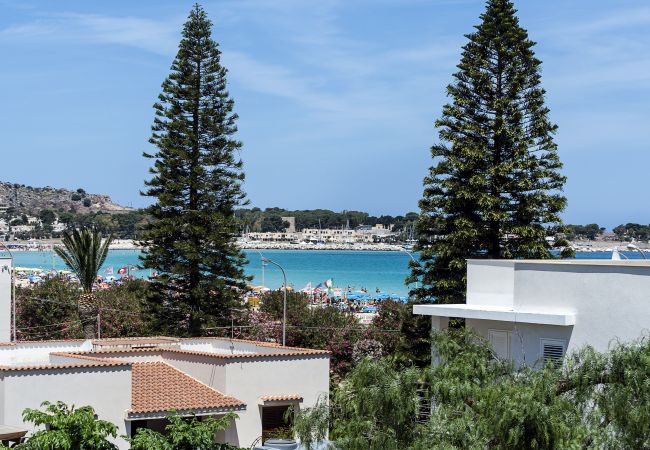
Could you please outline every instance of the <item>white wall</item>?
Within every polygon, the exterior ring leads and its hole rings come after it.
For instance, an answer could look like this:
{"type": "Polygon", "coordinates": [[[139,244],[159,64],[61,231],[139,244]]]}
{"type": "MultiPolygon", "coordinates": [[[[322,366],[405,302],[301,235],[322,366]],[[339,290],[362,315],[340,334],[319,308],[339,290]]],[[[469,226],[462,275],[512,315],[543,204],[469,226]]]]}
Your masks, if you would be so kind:
{"type": "Polygon", "coordinates": [[[271,346],[259,345],[254,342],[250,342],[242,340],[238,340],[207,338],[190,338],[181,341],[181,349],[184,350],[213,353],[238,355],[243,354],[253,354],[264,353],[272,354],[293,352],[295,350],[271,346]]]}
{"type": "Polygon", "coordinates": [[[506,306],[520,312],[528,311],[554,313],[560,311],[576,314],[575,325],[566,327],[468,319],[467,324],[487,338],[489,329],[513,331],[512,354],[515,361],[532,365],[541,358],[541,339],[559,339],[567,342],[567,354],[589,345],[602,352],[607,351],[613,342],[635,340],[650,333],[650,264],[642,261],[507,261],[473,260],[468,262],[468,281],[467,304],[476,304],[506,306]]]}
{"type": "Polygon", "coordinates": [[[260,397],[270,395],[284,395],[297,394],[302,396],[304,400],[300,405],[300,409],[314,406],[321,395],[327,396],[329,392],[329,357],[321,355],[279,358],[244,358],[230,362],[226,366],[226,388],[223,392],[247,403],[247,410],[241,413],[236,423],[238,436],[228,436],[229,442],[242,447],[249,447],[261,434],[262,425],[261,420],[260,397]]]}
{"type": "Polygon", "coordinates": [[[88,350],[92,349],[90,341],[80,341],[59,341],[19,342],[14,345],[6,346],[0,346],[0,365],[7,365],[31,363],[31,365],[46,364],[50,363],[50,352],[67,352],[88,350]]]}
{"type": "MultiPolygon", "coordinates": [[[[13,426],[25,427],[31,430],[31,425],[22,423],[22,413],[25,408],[40,408],[41,403],[46,400],[51,402],[62,401],[69,405],[81,406],[88,405],[93,406],[100,419],[106,420],[118,426],[118,436],[127,434],[125,420],[125,411],[131,407],[131,371],[129,366],[119,367],[84,368],[66,369],[24,370],[4,371],[2,378],[3,389],[2,396],[2,423],[13,426]]],[[[121,450],[129,448],[128,444],[120,437],[115,441],[121,450]]]]}
{"type": "Polygon", "coordinates": [[[237,413],[239,417],[235,422],[235,426],[226,432],[226,439],[230,443],[244,447],[250,446],[261,434],[260,396],[300,394],[304,399],[300,407],[313,407],[320,395],[329,395],[329,355],[310,355],[300,356],[221,359],[208,356],[169,353],[164,356],[166,362],[194,378],[226,395],[237,398],[246,404],[246,410],[237,413]]]}
{"type": "Polygon", "coordinates": [[[166,353],[164,360],[165,362],[190,376],[211,387],[225,394],[226,382],[226,377],[225,360],[208,356],[181,354],[183,353],[166,353]]]}
{"type": "Polygon", "coordinates": [[[11,339],[11,276],[12,258],[0,258],[0,342],[9,342],[11,339]]]}
{"type": "Polygon", "coordinates": [[[479,260],[470,260],[467,266],[467,304],[509,306],[513,304],[514,286],[514,265],[513,261],[479,260]]]}
{"type": "Polygon", "coordinates": [[[515,306],[520,310],[531,308],[545,310],[560,309],[576,311],[576,322],[573,327],[568,352],[588,344],[600,351],[606,351],[614,338],[624,341],[635,340],[650,331],[650,266],[563,264],[542,264],[526,263],[516,265],[515,282],[515,306]]]}
{"type": "Polygon", "coordinates": [[[568,343],[571,341],[572,327],[517,323],[509,322],[467,319],[466,325],[475,331],[481,336],[487,339],[489,330],[508,331],[511,333],[511,356],[513,361],[520,365],[527,365],[533,367],[539,367],[543,365],[541,343],[541,339],[557,339],[568,343]]]}

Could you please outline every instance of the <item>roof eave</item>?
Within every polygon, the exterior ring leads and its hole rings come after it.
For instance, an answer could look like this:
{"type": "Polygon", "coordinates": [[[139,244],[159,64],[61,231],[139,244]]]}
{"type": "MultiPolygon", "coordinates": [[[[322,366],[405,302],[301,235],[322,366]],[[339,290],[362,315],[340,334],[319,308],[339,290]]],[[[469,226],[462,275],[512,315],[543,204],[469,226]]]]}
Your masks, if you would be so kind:
{"type": "Polygon", "coordinates": [[[557,311],[524,311],[488,305],[444,304],[428,305],[415,305],[413,308],[413,314],[443,317],[456,317],[468,319],[486,320],[562,326],[573,326],[576,322],[576,316],[574,312],[557,310],[557,311]]]}
{"type": "Polygon", "coordinates": [[[219,414],[223,414],[231,412],[244,411],[247,409],[245,403],[240,405],[209,408],[199,408],[193,409],[173,410],[138,412],[127,411],[125,420],[130,421],[146,419],[160,419],[175,415],[179,415],[184,417],[189,416],[205,416],[219,414]]]}

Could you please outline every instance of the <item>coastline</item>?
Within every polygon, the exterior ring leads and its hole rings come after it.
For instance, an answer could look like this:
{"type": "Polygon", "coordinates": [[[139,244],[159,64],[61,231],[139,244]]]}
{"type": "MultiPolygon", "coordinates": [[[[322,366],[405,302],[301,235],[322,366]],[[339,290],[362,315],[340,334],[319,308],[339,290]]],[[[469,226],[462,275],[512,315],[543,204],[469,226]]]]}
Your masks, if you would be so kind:
{"type": "MultiPolygon", "coordinates": [[[[280,242],[246,241],[237,240],[237,245],[244,250],[291,250],[296,251],[300,250],[311,251],[323,250],[334,251],[391,251],[395,252],[404,251],[404,247],[400,245],[381,243],[302,243],[280,242]]],[[[620,241],[574,241],[569,244],[576,252],[584,253],[595,252],[611,252],[616,247],[621,251],[629,251],[627,246],[630,242],[620,241]]],[[[50,239],[46,240],[6,242],[9,247],[18,251],[51,251],[56,246],[61,244],[60,239],[50,239]]],[[[140,250],[141,247],[136,240],[128,239],[115,239],[110,246],[110,250],[140,250]]],[[[634,245],[645,251],[650,251],[650,243],[642,242],[635,242],[634,245]]]]}
{"type": "MultiPolygon", "coordinates": [[[[351,243],[347,244],[339,243],[313,244],[302,243],[298,244],[293,244],[289,242],[244,242],[238,241],[237,243],[242,250],[334,250],[357,251],[402,251],[403,247],[392,244],[375,243],[371,244],[367,243],[351,243]]],[[[28,241],[15,241],[7,244],[13,249],[20,251],[51,251],[56,245],[61,245],[61,241],[57,239],[50,240],[28,241]]],[[[127,239],[116,239],[111,244],[109,248],[112,250],[140,250],[141,246],[135,240],[127,239]]]]}

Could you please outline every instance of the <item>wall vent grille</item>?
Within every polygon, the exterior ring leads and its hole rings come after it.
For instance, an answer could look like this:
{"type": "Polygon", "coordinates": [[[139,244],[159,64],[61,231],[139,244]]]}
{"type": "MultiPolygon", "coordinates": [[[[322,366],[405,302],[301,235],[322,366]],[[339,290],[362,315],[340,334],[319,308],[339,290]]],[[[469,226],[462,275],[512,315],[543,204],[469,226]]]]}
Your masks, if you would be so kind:
{"type": "Polygon", "coordinates": [[[555,340],[542,340],[542,356],[544,364],[550,362],[556,366],[560,366],[565,353],[565,344],[563,341],[555,340]]]}

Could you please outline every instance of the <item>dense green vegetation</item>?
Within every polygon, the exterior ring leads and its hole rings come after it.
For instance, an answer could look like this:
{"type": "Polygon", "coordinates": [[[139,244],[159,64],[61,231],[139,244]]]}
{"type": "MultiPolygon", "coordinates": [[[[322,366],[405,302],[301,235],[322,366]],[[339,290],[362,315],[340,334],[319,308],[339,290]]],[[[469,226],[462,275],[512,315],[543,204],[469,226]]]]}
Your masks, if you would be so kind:
{"type": "Polygon", "coordinates": [[[12,447],[22,450],[43,450],[47,449],[58,450],[117,450],[117,446],[109,439],[117,437],[117,426],[109,422],[96,418],[94,410],[91,406],[83,406],[78,408],[66,405],[61,402],[54,403],[44,402],[41,409],[26,409],[23,413],[23,420],[43,428],[37,431],[25,443],[12,447]]]}
{"type": "Polygon", "coordinates": [[[586,239],[593,240],[602,235],[606,228],[601,227],[597,224],[588,224],[586,225],[565,225],[564,228],[565,234],[568,239],[586,239]]]}
{"type": "Polygon", "coordinates": [[[368,358],[358,365],[332,393],[329,406],[324,403],[297,415],[295,429],[303,440],[312,440],[329,427],[330,437],[341,450],[456,449],[641,449],[650,447],[650,386],[647,382],[650,371],[650,343],[647,339],[626,345],[615,344],[607,354],[601,354],[587,348],[567,358],[563,367],[548,364],[544,366],[515,368],[510,362],[496,360],[487,343],[469,332],[455,330],[434,335],[433,342],[442,364],[434,367],[405,369],[394,365],[390,358],[379,360],[368,358]]]}
{"type": "Polygon", "coordinates": [[[561,164],[553,137],[557,128],[550,120],[544,90],[541,86],[541,63],[532,50],[535,43],[529,39],[527,31],[520,26],[514,6],[510,0],[489,0],[480,24],[468,36],[454,80],[447,89],[451,102],[443,107],[442,117],[436,122],[440,142],[432,147],[433,166],[424,181],[423,197],[420,202],[421,213],[417,224],[420,262],[411,264],[412,274],[408,282],[421,281],[421,287],[413,292],[421,299],[443,302],[464,302],[467,258],[550,258],[550,244],[546,239],[561,222],[559,215],[566,205],[566,198],[560,194],[566,178],[560,174],[561,164]]]}
{"type": "MultiPolygon", "coordinates": [[[[26,409],[23,413],[23,420],[42,428],[32,434],[26,442],[12,447],[19,450],[118,450],[112,440],[118,437],[118,429],[116,425],[96,417],[94,409],[90,406],[74,407],[60,402],[54,403],[44,402],[41,409],[26,409]]],[[[122,437],[130,441],[132,450],[238,450],[234,446],[216,443],[214,438],[217,433],[227,428],[230,422],[237,417],[233,414],[226,414],[220,418],[210,417],[199,420],[196,416],[184,417],[170,415],[164,434],[140,427],[133,438],[122,437]]],[[[1,444],[0,448],[8,448],[1,444]]]]}
{"type": "MultiPolygon", "coordinates": [[[[361,325],[353,314],[330,306],[310,308],[305,294],[289,292],[287,312],[287,345],[327,350],[331,352],[331,372],[334,383],[342,379],[358,361],[367,355],[378,357],[389,356],[404,367],[414,364],[421,367],[430,364],[430,343],[428,337],[430,322],[426,317],[412,315],[412,304],[404,304],[388,300],[381,303],[377,315],[370,325],[361,325]]],[[[81,292],[79,284],[57,277],[38,284],[31,288],[17,288],[17,327],[19,340],[83,338],[82,317],[78,308],[78,300],[81,292]]],[[[142,280],[132,280],[95,291],[93,300],[96,309],[101,315],[101,333],[104,338],[117,337],[168,335],[174,336],[183,335],[149,295],[150,283],[142,280]]],[[[230,337],[231,333],[240,338],[266,341],[281,342],[282,291],[272,291],[263,296],[260,311],[254,311],[243,305],[230,312],[232,319],[222,328],[205,331],[206,335],[230,337]]]]}
{"type": "Polygon", "coordinates": [[[624,240],[628,241],[635,240],[646,240],[646,241],[650,239],[650,225],[645,225],[634,223],[628,223],[626,224],[622,224],[614,228],[613,231],[616,236],[619,240],[624,240]]]}
{"type": "Polygon", "coordinates": [[[161,433],[144,428],[138,429],[136,436],[130,439],[132,450],[237,450],[233,445],[215,443],[215,435],[229,427],[231,421],[238,417],[234,414],[230,413],[217,418],[212,416],[200,419],[195,416],[188,418],[173,415],[168,418],[169,423],[165,428],[165,432],[161,433]]]}
{"type": "MultiPolygon", "coordinates": [[[[289,292],[287,298],[287,345],[292,346],[328,350],[331,354],[330,366],[333,384],[339,381],[361,360],[366,356],[371,355],[376,358],[391,356],[396,362],[405,366],[415,365],[423,367],[430,363],[430,342],[428,338],[430,327],[430,320],[426,317],[412,315],[412,305],[386,300],[380,304],[378,314],[369,325],[361,325],[355,315],[331,306],[309,307],[305,294],[289,292]]],[[[237,316],[235,323],[235,332],[238,337],[263,341],[268,340],[281,341],[282,291],[274,291],[265,295],[259,312],[247,311],[237,316]]]]}
{"type": "Polygon", "coordinates": [[[339,228],[347,226],[354,228],[360,225],[372,226],[381,224],[387,227],[393,225],[395,231],[407,230],[417,221],[418,213],[410,212],[403,216],[396,216],[384,215],[377,217],[361,211],[348,211],[336,212],[324,209],[306,210],[289,210],[277,208],[267,208],[263,210],[259,208],[242,208],[235,212],[242,226],[251,231],[277,231],[267,229],[264,224],[271,220],[277,222],[282,217],[295,217],[297,231],[307,228],[317,229],[322,228],[339,228]]]}
{"type": "Polygon", "coordinates": [[[180,333],[195,336],[202,334],[204,328],[225,323],[231,307],[238,305],[239,292],[245,288],[247,279],[243,269],[245,258],[235,242],[239,229],[234,213],[236,207],[244,202],[242,161],[239,156],[242,145],[235,137],[237,115],[234,111],[234,102],[227,91],[226,68],[221,65],[221,52],[212,37],[212,23],[198,4],[193,7],[183,28],[179,49],[154,107],[155,116],[150,143],[155,146],[155,154],[143,153],[152,163],[150,180],[145,181],[146,189],[143,194],[155,202],[144,210],[152,219],[144,225],[141,237],[145,249],[142,260],[145,267],[157,270],[161,274],[153,282],[150,291],[153,299],[167,318],[166,323],[180,333]]]}
{"type": "Polygon", "coordinates": [[[70,228],[94,228],[106,235],[111,234],[118,239],[137,239],[139,236],[139,232],[149,218],[142,210],[136,210],[122,213],[101,213],[103,212],[83,214],[65,212],[58,215],[59,221],[65,224],[70,228]]]}
{"type": "MultiPolygon", "coordinates": [[[[59,339],[84,338],[78,307],[78,299],[81,292],[79,284],[70,282],[63,278],[53,278],[38,284],[31,288],[16,288],[17,308],[17,335],[20,340],[59,339]]],[[[146,301],[149,283],[142,280],[131,280],[119,285],[112,286],[108,289],[95,291],[94,295],[101,317],[101,332],[103,337],[117,337],[144,336],[160,334],[160,329],[156,328],[156,320],[151,305],[146,301]]]]}

